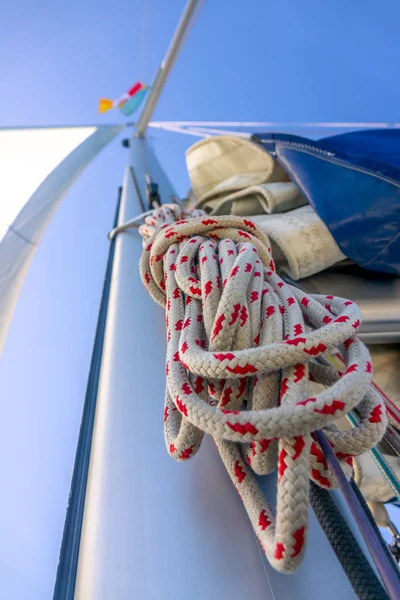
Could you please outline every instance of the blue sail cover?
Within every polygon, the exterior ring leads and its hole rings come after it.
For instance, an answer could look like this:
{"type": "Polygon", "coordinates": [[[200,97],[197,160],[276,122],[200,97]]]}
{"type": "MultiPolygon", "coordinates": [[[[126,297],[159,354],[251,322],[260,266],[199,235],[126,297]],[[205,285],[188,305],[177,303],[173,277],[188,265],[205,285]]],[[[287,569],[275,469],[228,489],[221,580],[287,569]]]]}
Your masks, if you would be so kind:
{"type": "Polygon", "coordinates": [[[255,135],[254,139],[262,143],[267,152],[277,159],[298,186],[330,230],[343,253],[365,269],[400,275],[400,129],[358,131],[334,136],[315,141],[294,135],[272,133],[255,135]]]}

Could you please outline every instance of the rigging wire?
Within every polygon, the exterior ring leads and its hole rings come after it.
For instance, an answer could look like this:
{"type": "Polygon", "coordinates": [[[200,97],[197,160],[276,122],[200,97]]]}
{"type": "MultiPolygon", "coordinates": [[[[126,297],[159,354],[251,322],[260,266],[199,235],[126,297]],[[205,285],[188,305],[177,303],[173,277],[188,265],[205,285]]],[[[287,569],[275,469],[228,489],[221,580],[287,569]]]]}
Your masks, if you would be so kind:
{"type": "MultiPolygon", "coordinates": [[[[398,501],[400,502],[400,484],[398,479],[392,469],[388,463],[384,458],[382,452],[377,448],[372,448],[370,452],[373,459],[380,471],[387,484],[390,488],[398,501]]],[[[358,424],[359,420],[357,416],[352,412],[347,415],[347,418],[352,425],[355,426],[358,424]]]]}
{"type": "Polygon", "coordinates": [[[321,129],[354,129],[377,128],[393,128],[400,127],[400,123],[337,123],[331,122],[311,123],[305,122],[301,123],[267,122],[226,122],[218,121],[214,122],[188,121],[155,121],[149,123],[149,127],[182,134],[205,138],[215,135],[229,135],[246,138],[250,138],[252,134],[244,131],[235,131],[227,129],[225,127],[249,128],[253,130],[262,129],[283,129],[292,131],[296,129],[312,130],[321,129]]]}
{"type": "MultiPolygon", "coordinates": [[[[197,130],[189,128],[183,128],[178,126],[170,125],[172,126],[155,127],[154,129],[162,130],[164,131],[183,134],[185,135],[189,135],[197,137],[202,137],[206,138],[211,137],[212,134],[207,133],[197,130]]],[[[151,122],[148,127],[152,127],[151,122]]]]}
{"type": "Polygon", "coordinates": [[[177,127],[246,127],[250,128],[257,127],[263,127],[301,128],[321,128],[344,129],[360,129],[371,128],[378,129],[395,128],[400,128],[400,122],[309,122],[295,122],[241,121],[151,121],[148,126],[157,127],[167,126],[171,125],[177,127]]]}
{"type": "Polygon", "coordinates": [[[148,54],[149,42],[148,44],[149,36],[149,25],[151,4],[151,0],[144,0],[143,9],[140,27],[139,53],[138,64],[138,72],[141,79],[145,82],[147,81],[148,71],[148,54]]]}
{"type": "Polygon", "coordinates": [[[233,131],[224,129],[208,128],[193,128],[190,130],[197,133],[203,134],[203,133],[209,136],[216,135],[232,135],[238,137],[249,138],[254,134],[245,132],[237,131],[233,131]]]}

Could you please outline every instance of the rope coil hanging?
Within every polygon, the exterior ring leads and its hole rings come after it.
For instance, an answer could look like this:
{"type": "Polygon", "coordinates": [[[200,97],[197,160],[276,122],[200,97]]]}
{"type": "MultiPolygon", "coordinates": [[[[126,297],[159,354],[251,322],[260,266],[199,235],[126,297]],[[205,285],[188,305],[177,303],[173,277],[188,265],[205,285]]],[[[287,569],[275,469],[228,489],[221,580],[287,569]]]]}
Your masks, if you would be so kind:
{"type": "Polygon", "coordinates": [[[191,458],[199,448],[204,432],[212,435],[227,470],[242,500],[260,543],[270,563],[280,572],[293,572],[300,563],[305,550],[308,525],[309,479],[327,489],[337,485],[320,447],[313,437],[313,432],[322,427],[348,478],[352,472],[352,458],[377,445],[387,426],[386,412],[379,394],[371,384],[372,370],[369,352],[356,336],[361,312],[353,302],[331,296],[308,295],[284,282],[275,272],[268,239],[250,220],[233,216],[209,217],[201,210],[185,210],[177,205],[164,205],[147,218],[139,230],[145,241],[140,266],[142,281],[153,299],[166,309],[167,347],[166,371],[167,379],[164,414],[165,439],[170,455],[180,462],[191,458]],[[266,474],[278,468],[277,508],[275,517],[258,486],[254,474],[266,474]],[[333,423],[357,406],[360,422],[350,431],[340,431],[333,423]],[[323,356],[339,350],[347,369],[340,374],[323,356]],[[325,390],[315,394],[315,384],[323,384],[325,390]]]}

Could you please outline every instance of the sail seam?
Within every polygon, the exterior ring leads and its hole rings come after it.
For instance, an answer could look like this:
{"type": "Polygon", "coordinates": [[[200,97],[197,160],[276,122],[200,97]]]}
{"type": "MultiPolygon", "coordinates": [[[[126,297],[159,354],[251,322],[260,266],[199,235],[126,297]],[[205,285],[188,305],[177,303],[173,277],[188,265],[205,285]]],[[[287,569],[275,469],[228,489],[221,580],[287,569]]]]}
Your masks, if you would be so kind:
{"type": "Polygon", "coordinates": [[[33,241],[26,237],[11,225],[9,225],[8,228],[8,230],[15,234],[18,237],[28,244],[34,246],[38,245],[37,244],[37,243],[33,241]]]}

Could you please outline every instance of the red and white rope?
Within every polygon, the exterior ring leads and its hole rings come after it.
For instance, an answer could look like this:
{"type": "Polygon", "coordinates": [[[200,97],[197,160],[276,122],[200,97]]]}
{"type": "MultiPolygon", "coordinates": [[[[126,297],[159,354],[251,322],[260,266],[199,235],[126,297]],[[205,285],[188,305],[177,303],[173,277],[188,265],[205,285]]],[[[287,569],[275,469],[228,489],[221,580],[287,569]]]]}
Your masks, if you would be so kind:
{"type": "Polygon", "coordinates": [[[229,474],[242,499],[259,541],[272,565],[281,572],[293,572],[300,563],[304,552],[308,526],[309,478],[325,488],[334,487],[335,481],[312,431],[323,428],[347,475],[352,473],[352,457],[365,452],[381,439],[387,424],[386,414],[379,395],[371,385],[371,363],[368,351],[355,334],[361,322],[359,308],[350,301],[330,296],[308,295],[285,283],[275,272],[268,239],[249,219],[230,216],[210,217],[200,210],[186,211],[176,205],[164,205],[147,218],[139,230],[145,240],[140,266],[141,278],[151,297],[166,309],[167,347],[166,373],[167,381],[164,414],[165,439],[169,453],[179,462],[191,458],[199,448],[204,432],[212,435],[229,474]],[[268,473],[278,468],[277,510],[275,516],[265,499],[253,474],[268,473]],[[341,432],[334,423],[356,406],[360,415],[360,423],[350,431],[341,432]],[[322,356],[340,349],[347,369],[341,374],[322,356]],[[310,391],[314,381],[326,387],[316,395],[310,391]]]}

